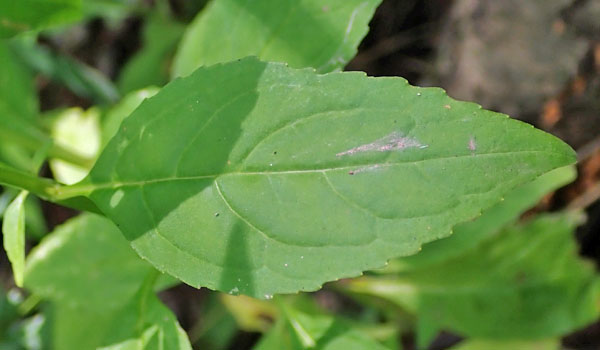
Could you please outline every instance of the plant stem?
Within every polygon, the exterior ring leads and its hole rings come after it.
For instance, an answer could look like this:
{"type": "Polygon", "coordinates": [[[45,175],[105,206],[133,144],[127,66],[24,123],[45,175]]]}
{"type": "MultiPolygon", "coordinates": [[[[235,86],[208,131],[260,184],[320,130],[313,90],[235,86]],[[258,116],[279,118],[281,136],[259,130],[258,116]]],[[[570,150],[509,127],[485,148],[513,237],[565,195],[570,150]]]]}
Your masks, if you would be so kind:
{"type": "Polygon", "coordinates": [[[29,134],[31,133],[20,132],[19,130],[6,130],[0,127],[0,138],[11,141],[28,149],[35,152],[44,147],[48,147],[47,155],[51,157],[60,159],[75,165],[87,168],[93,165],[93,160],[75,153],[61,146],[56,144],[46,136],[37,132],[29,134]],[[51,146],[47,146],[49,142],[51,146]]]}
{"type": "Polygon", "coordinates": [[[62,186],[54,181],[49,179],[37,177],[26,172],[22,171],[0,164],[0,184],[15,188],[26,190],[37,195],[38,196],[43,199],[53,201],[54,193],[62,186]]]}

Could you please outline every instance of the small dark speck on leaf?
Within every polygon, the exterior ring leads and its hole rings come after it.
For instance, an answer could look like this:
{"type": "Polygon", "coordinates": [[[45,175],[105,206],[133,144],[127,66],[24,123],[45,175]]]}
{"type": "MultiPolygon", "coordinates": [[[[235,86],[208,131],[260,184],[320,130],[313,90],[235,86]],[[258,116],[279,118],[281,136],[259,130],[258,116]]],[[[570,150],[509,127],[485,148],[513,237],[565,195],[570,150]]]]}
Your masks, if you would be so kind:
{"type": "Polygon", "coordinates": [[[215,217],[219,217],[220,214],[219,213],[215,213],[214,215],[215,217]]]}
{"type": "Polygon", "coordinates": [[[355,172],[353,171],[349,171],[348,174],[350,175],[354,175],[355,172]]]}
{"type": "Polygon", "coordinates": [[[275,151],[274,150],[273,155],[277,155],[277,151],[275,151]]]}

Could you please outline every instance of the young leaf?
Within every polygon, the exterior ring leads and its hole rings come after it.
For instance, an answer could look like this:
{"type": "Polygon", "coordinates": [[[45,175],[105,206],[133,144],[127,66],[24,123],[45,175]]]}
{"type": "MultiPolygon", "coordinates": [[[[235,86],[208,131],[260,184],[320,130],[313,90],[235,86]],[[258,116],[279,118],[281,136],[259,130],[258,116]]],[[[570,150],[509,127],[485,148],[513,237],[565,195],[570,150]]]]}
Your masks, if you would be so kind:
{"type": "Polygon", "coordinates": [[[468,220],[496,202],[511,189],[546,172],[574,162],[574,152],[563,142],[530,126],[472,104],[451,100],[441,89],[415,88],[400,78],[369,78],[354,72],[319,75],[310,70],[296,70],[277,63],[264,63],[252,58],[200,69],[190,76],[173,82],[145,102],[127,119],[101,155],[86,181],[60,190],[62,196],[88,195],[119,227],[142,257],[190,285],[266,298],[274,294],[318,289],[323,282],[357,275],[365,270],[380,267],[390,258],[415,253],[421,244],[449,235],[453,225],[468,220]]]}
{"type": "Polygon", "coordinates": [[[278,1],[276,6],[269,0],[248,1],[244,0],[217,0],[210,3],[207,8],[200,13],[186,31],[175,58],[173,70],[173,76],[186,76],[201,66],[230,61],[248,56],[256,56],[266,61],[285,62],[296,68],[312,67],[323,73],[343,68],[348,61],[356,54],[357,46],[368,31],[368,23],[381,0],[288,0],[278,1]]]}
{"type": "MultiPolygon", "coordinates": [[[[51,134],[54,141],[58,144],[89,159],[95,159],[99,153],[101,139],[100,124],[100,111],[95,108],[91,108],[85,111],[80,108],[71,108],[63,111],[56,116],[51,129],[51,134]]],[[[55,179],[64,184],[72,184],[81,181],[88,173],[92,165],[85,167],[74,165],[59,159],[54,158],[49,161],[50,167],[54,175],[55,179]]]]}
{"type": "Polygon", "coordinates": [[[37,30],[73,21],[79,18],[81,14],[81,0],[21,0],[17,1],[9,0],[0,0],[0,38],[9,37],[21,32],[31,30],[37,30]]]}
{"type": "Polygon", "coordinates": [[[5,211],[2,224],[3,240],[4,248],[11,263],[15,282],[18,287],[23,286],[23,278],[25,263],[25,214],[24,205],[28,192],[22,190],[17,197],[10,204],[5,211]]]}
{"type": "Polygon", "coordinates": [[[376,295],[396,303],[419,316],[419,329],[446,329],[469,337],[498,340],[541,339],[563,335],[594,321],[600,314],[598,304],[600,281],[591,266],[579,258],[572,231],[579,221],[578,215],[567,213],[540,217],[526,224],[510,227],[497,236],[482,243],[479,247],[461,256],[433,265],[392,276],[375,278],[365,278],[348,282],[344,287],[355,292],[376,295]]]}

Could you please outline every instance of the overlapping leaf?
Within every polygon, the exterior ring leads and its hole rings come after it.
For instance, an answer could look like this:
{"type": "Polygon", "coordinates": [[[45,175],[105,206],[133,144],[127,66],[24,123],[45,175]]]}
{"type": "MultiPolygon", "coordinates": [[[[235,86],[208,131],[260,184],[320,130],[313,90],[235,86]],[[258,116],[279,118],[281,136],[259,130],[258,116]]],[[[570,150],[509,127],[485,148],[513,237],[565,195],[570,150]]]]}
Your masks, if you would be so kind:
{"type": "Polygon", "coordinates": [[[211,2],[205,10],[201,12],[187,30],[175,58],[174,67],[174,76],[186,76],[200,66],[225,62],[249,56],[256,56],[266,61],[284,62],[295,68],[313,67],[320,72],[327,72],[342,68],[356,53],[358,45],[367,32],[370,19],[381,0],[279,0],[276,5],[270,0],[218,0],[211,2]]]}
{"type": "Polygon", "coordinates": [[[142,257],[190,285],[267,298],[274,294],[318,289],[323,282],[358,275],[364,270],[382,266],[389,258],[415,253],[421,244],[449,235],[452,225],[468,220],[496,202],[512,188],[557,167],[573,163],[573,151],[560,140],[499,114],[482,110],[477,105],[450,100],[441,90],[413,88],[400,78],[368,78],[360,73],[334,73],[320,76],[309,70],[295,70],[280,64],[246,60],[200,69],[187,78],[176,80],[140,106],[121,126],[84,182],[64,190],[63,196],[87,194],[110,219],[114,220],[142,257]]]}

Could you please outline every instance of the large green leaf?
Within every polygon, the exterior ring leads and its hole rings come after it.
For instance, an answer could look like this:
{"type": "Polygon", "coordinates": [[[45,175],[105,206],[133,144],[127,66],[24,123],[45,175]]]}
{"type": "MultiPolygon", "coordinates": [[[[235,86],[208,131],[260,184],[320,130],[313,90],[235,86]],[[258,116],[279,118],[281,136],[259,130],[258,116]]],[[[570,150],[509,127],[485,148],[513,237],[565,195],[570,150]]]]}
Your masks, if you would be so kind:
{"type": "Polygon", "coordinates": [[[600,282],[592,266],[579,258],[573,236],[573,229],[579,221],[579,216],[568,213],[540,217],[526,224],[508,228],[498,235],[482,243],[479,247],[462,255],[437,264],[388,277],[367,277],[346,283],[343,287],[358,293],[375,295],[390,300],[415,313],[419,318],[419,328],[430,333],[439,329],[447,329],[469,337],[500,340],[523,339],[545,339],[566,334],[595,320],[600,314],[598,303],[600,295],[600,282]]]}
{"type": "Polygon", "coordinates": [[[60,196],[88,195],[119,227],[142,257],[190,285],[267,298],[274,294],[318,289],[323,282],[357,275],[365,270],[380,267],[390,258],[415,253],[421,244],[449,235],[454,225],[472,218],[496,202],[511,189],[546,172],[574,162],[574,152],[561,141],[530,126],[472,104],[452,100],[439,89],[411,87],[402,78],[369,78],[354,72],[319,75],[310,70],[296,70],[277,63],[264,63],[251,58],[198,70],[189,77],[175,81],[144,102],[122,125],[120,130],[104,150],[86,181],[61,190],[60,196]]]}
{"type": "Polygon", "coordinates": [[[21,191],[19,195],[13,200],[4,213],[2,225],[3,241],[4,248],[11,263],[15,282],[17,286],[22,286],[25,263],[25,208],[24,204],[28,193],[27,191],[21,191]]]}
{"type": "Polygon", "coordinates": [[[248,56],[256,56],[267,61],[285,62],[295,68],[312,67],[321,72],[327,72],[342,68],[356,53],[358,45],[368,31],[368,22],[381,0],[282,0],[275,3],[268,0],[217,0],[211,2],[187,29],[176,56],[173,69],[174,76],[186,76],[200,66],[230,61],[248,56]]]}
{"type": "Polygon", "coordinates": [[[51,302],[48,313],[52,322],[52,348],[70,350],[84,350],[124,342],[136,345],[133,349],[146,349],[138,344],[155,346],[159,340],[165,349],[189,349],[189,344],[171,312],[153,295],[152,290],[157,272],[133,252],[116,227],[109,220],[96,215],[86,214],[67,222],[45,238],[31,253],[27,261],[25,286],[33,292],[51,302]]]}
{"type": "Polygon", "coordinates": [[[10,0],[0,0],[0,38],[12,36],[23,31],[43,29],[49,27],[72,21],[78,19],[81,14],[81,0],[20,0],[16,1],[10,0]]]}

